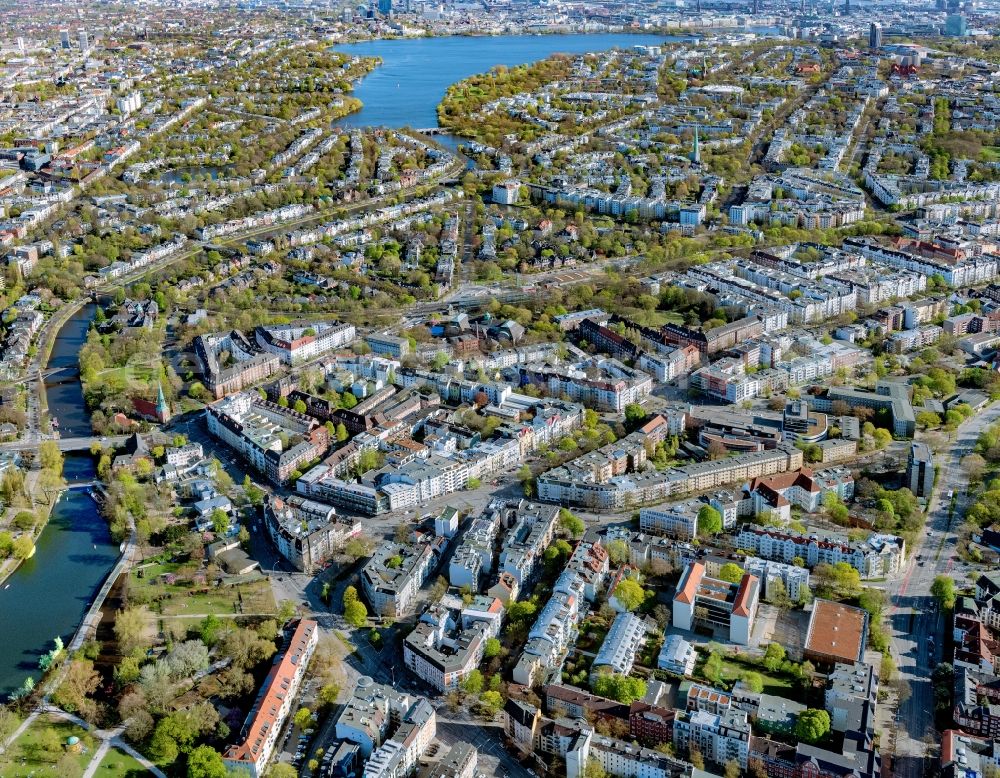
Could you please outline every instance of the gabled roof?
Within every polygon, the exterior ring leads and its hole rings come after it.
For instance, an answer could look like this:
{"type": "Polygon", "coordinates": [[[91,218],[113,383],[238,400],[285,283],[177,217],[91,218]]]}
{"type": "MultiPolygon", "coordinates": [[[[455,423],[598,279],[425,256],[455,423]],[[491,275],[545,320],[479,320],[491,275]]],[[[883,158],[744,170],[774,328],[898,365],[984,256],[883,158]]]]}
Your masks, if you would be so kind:
{"type": "Polygon", "coordinates": [[[693,562],[686,570],[678,586],[674,599],[685,604],[693,604],[700,584],[705,575],[705,566],[700,562],[693,562]]]}

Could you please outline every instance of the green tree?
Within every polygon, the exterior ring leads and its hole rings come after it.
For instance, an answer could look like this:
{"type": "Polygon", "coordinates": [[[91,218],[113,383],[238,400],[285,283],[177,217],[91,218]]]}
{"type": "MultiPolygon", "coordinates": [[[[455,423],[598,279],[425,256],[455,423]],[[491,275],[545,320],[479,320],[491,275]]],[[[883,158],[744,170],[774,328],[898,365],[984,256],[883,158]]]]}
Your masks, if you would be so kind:
{"type": "Polygon", "coordinates": [[[64,458],[57,442],[51,440],[44,441],[39,445],[38,456],[41,467],[55,472],[60,475],[62,474],[64,458]]]}
{"type": "Polygon", "coordinates": [[[340,692],[340,685],[332,681],[325,684],[320,688],[318,698],[320,705],[326,708],[331,708],[336,705],[340,692]]]}
{"type": "Polygon", "coordinates": [[[794,734],[796,738],[811,744],[815,744],[821,740],[829,733],[831,724],[829,714],[826,710],[809,708],[799,714],[794,725],[794,734]]]}
{"type": "Polygon", "coordinates": [[[381,467],[382,461],[382,454],[376,449],[367,448],[360,453],[357,465],[357,471],[360,476],[371,470],[381,467]]]}
{"type": "Polygon", "coordinates": [[[641,585],[634,578],[623,578],[615,588],[613,594],[614,598],[628,611],[634,611],[640,607],[645,600],[646,594],[641,585]]]}
{"type": "Polygon", "coordinates": [[[699,511],[697,515],[697,527],[699,534],[714,535],[719,534],[723,528],[723,518],[720,512],[711,506],[705,505],[699,511]]]}
{"type": "Polygon", "coordinates": [[[500,655],[502,648],[500,641],[495,637],[493,638],[488,638],[484,647],[484,659],[491,659],[500,655]]]}
{"type": "Polygon", "coordinates": [[[346,427],[343,422],[337,423],[335,434],[337,442],[343,442],[347,441],[349,437],[349,433],[346,427]]]}
{"type": "Polygon", "coordinates": [[[748,671],[742,675],[742,681],[748,690],[754,693],[759,693],[763,692],[764,686],[763,678],[758,672],[748,671]]]}
{"type": "Polygon", "coordinates": [[[228,530],[230,522],[228,514],[221,509],[217,508],[211,512],[211,521],[214,532],[218,535],[224,534],[228,530]]]}
{"type": "Polygon", "coordinates": [[[156,728],[150,741],[148,750],[150,757],[159,764],[166,765],[170,765],[176,762],[180,751],[177,741],[170,735],[167,728],[163,726],[163,722],[167,719],[162,719],[160,723],[156,728]]]}
{"type": "Polygon", "coordinates": [[[702,673],[707,680],[714,684],[718,684],[722,679],[724,667],[721,656],[715,652],[711,652],[708,657],[703,667],[702,673]]]}
{"type": "Polygon", "coordinates": [[[36,515],[31,511],[19,511],[15,517],[13,522],[16,528],[24,532],[32,531],[36,525],[37,519],[36,515]]]}
{"type": "Polygon", "coordinates": [[[298,778],[298,771],[291,765],[286,763],[276,762],[268,770],[266,774],[267,778],[298,778]]]}
{"type": "Polygon", "coordinates": [[[299,730],[305,730],[311,728],[314,724],[314,718],[311,711],[308,707],[300,707],[298,711],[294,714],[293,722],[299,730]]]}
{"type": "Polygon", "coordinates": [[[831,565],[824,563],[816,566],[813,571],[813,576],[821,595],[834,599],[850,599],[858,596],[861,591],[860,572],[844,560],[831,565]]]}
{"type": "Polygon", "coordinates": [[[937,575],[934,580],[931,587],[931,593],[938,601],[942,609],[950,611],[954,608],[956,600],[956,589],[954,580],[950,577],[946,575],[937,575]]]}
{"type": "Polygon", "coordinates": [[[264,494],[262,490],[253,483],[248,475],[245,475],[243,483],[243,490],[249,502],[255,506],[260,506],[263,502],[263,498],[264,494]]]}
{"type": "MultiPolygon", "coordinates": [[[[199,635],[201,639],[207,646],[214,647],[221,637],[223,629],[223,623],[217,616],[210,614],[201,621],[199,627],[199,635]]],[[[116,637],[117,637],[122,611],[119,611],[115,624],[116,637]]],[[[129,632],[142,631],[145,620],[143,619],[142,625],[133,626],[129,632]]]]}
{"type": "Polygon", "coordinates": [[[647,689],[646,682],[639,678],[613,673],[599,673],[593,682],[592,687],[595,694],[626,704],[630,703],[645,696],[647,689]]]}
{"type": "Polygon", "coordinates": [[[561,508],[559,514],[559,525],[564,530],[574,539],[580,538],[584,533],[586,528],[583,520],[565,508],[561,508]]]}
{"type": "Polygon", "coordinates": [[[879,449],[885,449],[892,441],[892,436],[890,432],[882,428],[876,428],[874,435],[875,446],[879,449]]]}
{"type": "Polygon", "coordinates": [[[356,628],[360,628],[367,623],[368,612],[366,606],[358,600],[353,601],[344,605],[344,618],[350,625],[356,628]]]}
{"type": "Polygon", "coordinates": [[[719,571],[719,579],[733,583],[739,583],[745,574],[745,570],[734,562],[729,562],[722,565],[719,571]]]}
{"type": "Polygon", "coordinates": [[[608,774],[600,762],[593,758],[589,758],[584,769],[583,778],[607,778],[608,774]]]}
{"type": "Polygon", "coordinates": [[[490,689],[482,692],[479,699],[480,707],[488,718],[494,718],[503,706],[503,697],[498,691],[490,689]]]}
{"type": "Polygon", "coordinates": [[[15,559],[24,560],[33,556],[35,549],[34,543],[29,535],[23,534],[14,539],[12,546],[12,553],[15,559]]]}
{"type": "Polygon", "coordinates": [[[624,413],[627,426],[631,428],[638,425],[646,416],[646,411],[639,403],[630,403],[625,406],[624,413]]]}
{"type": "Polygon", "coordinates": [[[227,769],[220,754],[214,749],[207,745],[201,745],[192,750],[188,758],[187,778],[227,778],[227,769]]]}
{"type": "Polygon", "coordinates": [[[627,563],[630,559],[630,552],[628,544],[622,540],[618,539],[614,539],[605,543],[605,548],[608,554],[609,561],[612,565],[619,566],[627,563]]]}
{"type": "Polygon", "coordinates": [[[773,642],[768,644],[762,662],[763,666],[768,670],[773,672],[779,669],[786,656],[786,652],[783,646],[773,642]]]}
{"type": "Polygon", "coordinates": [[[471,695],[478,695],[483,691],[484,685],[484,678],[482,673],[478,669],[474,669],[469,674],[461,683],[462,689],[467,693],[471,695]]]}
{"type": "Polygon", "coordinates": [[[525,622],[533,617],[537,610],[537,606],[531,602],[526,600],[524,601],[515,601],[508,604],[507,609],[507,615],[509,623],[525,622]]]}

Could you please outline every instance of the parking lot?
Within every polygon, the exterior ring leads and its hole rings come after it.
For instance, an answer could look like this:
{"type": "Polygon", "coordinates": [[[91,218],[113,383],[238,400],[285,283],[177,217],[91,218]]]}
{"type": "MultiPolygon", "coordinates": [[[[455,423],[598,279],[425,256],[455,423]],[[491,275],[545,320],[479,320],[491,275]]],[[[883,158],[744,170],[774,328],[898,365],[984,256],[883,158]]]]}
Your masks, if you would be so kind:
{"type": "Polygon", "coordinates": [[[437,740],[449,748],[456,742],[463,741],[471,743],[478,751],[477,775],[500,778],[532,778],[532,773],[517,762],[504,748],[502,742],[503,733],[499,726],[484,726],[477,724],[453,721],[443,721],[439,719],[437,727],[437,740]]]}

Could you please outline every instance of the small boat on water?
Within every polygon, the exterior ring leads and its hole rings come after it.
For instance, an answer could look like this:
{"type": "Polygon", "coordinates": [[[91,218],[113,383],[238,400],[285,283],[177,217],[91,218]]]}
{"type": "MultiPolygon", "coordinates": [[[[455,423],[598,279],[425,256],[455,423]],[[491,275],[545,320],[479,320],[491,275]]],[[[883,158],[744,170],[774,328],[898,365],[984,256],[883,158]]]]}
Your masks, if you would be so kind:
{"type": "Polygon", "coordinates": [[[10,585],[9,583],[8,583],[3,586],[4,590],[9,589],[10,585]]]}

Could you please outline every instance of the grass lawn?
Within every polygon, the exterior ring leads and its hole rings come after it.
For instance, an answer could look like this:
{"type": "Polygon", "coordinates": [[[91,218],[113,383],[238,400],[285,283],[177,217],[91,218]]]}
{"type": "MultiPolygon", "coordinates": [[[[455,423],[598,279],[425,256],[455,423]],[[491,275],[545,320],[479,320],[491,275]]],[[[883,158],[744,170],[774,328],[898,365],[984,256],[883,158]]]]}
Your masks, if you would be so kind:
{"type": "Polygon", "coordinates": [[[276,606],[269,585],[265,580],[231,587],[212,587],[206,592],[200,590],[193,593],[183,588],[171,593],[176,595],[160,603],[160,611],[162,615],[206,614],[225,615],[250,614],[272,614],[276,612],[276,606]]]}
{"type": "Polygon", "coordinates": [[[69,765],[75,762],[78,769],[72,772],[82,773],[92,758],[96,749],[96,741],[81,727],[58,718],[43,715],[32,724],[0,759],[0,774],[6,778],[67,778],[67,773],[73,769],[69,765]],[[66,750],[66,741],[71,736],[79,737],[82,747],[78,753],[72,754],[66,750]]]}
{"type": "Polygon", "coordinates": [[[107,754],[94,773],[95,778],[138,778],[149,774],[145,768],[131,756],[116,749],[112,749],[107,754]]]}
{"type": "Polygon", "coordinates": [[[792,681],[780,674],[771,674],[761,666],[750,664],[742,664],[729,659],[723,659],[723,679],[728,682],[730,686],[742,678],[746,672],[756,672],[762,677],[764,685],[764,693],[780,696],[789,696],[788,691],[793,688],[792,681]]]}
{"type": "Polygon", "coordinates": [[[981,148],[980,156],[980,160],[984,162],[1000,162],[1000,146],[985,146],[981,148]]]}
{"type": "MultiPolygon", "coordinates": [[[[759,674],[763,683],[763,693],[779,696],[801,701],[802,693],[796,682],[794,677],[782,672],[770,672],[760,665],[751,661],[745,661],[735,656],[722,656],[722,676],[720,686],[727,690],[731,690],[735,683],[741,680],[745,674],[751,672],[759,674]]],[[[700,681],[711,685],[715,685],[703,675],[704,662],[700,661],[696,668],[695,675],[700,681]]]]}
{"type": "Polygon", "coordinates": [[[163,562],[143,567],[143,578],[138,578],[135,571],[131,572],[130,585],[133,591],[141,591],[140,600],[150,602],[150,610],[165,616],[193,614],[212,614],[221,616],[239,614],[266,614],[275,612],[276,606],[270,586],[265,579],[236,585],[218,587],[212,582],[193,578],[200,568],[196,563],[186,562],[181,563],[163,562]],[[174,583],[168,582],[167,575],[177,576],[174,583]]]}
{"type": "Polygon", "coordinates": [[[106,369],[97,374],[99,381],[104,382],[115,380],[121,385],[128,387],[132,385],[133,381],[143,384],[147,384],[153,380],[155,374],[152,366],[148,365],[125,365],[127,366],[106,369]]]}

